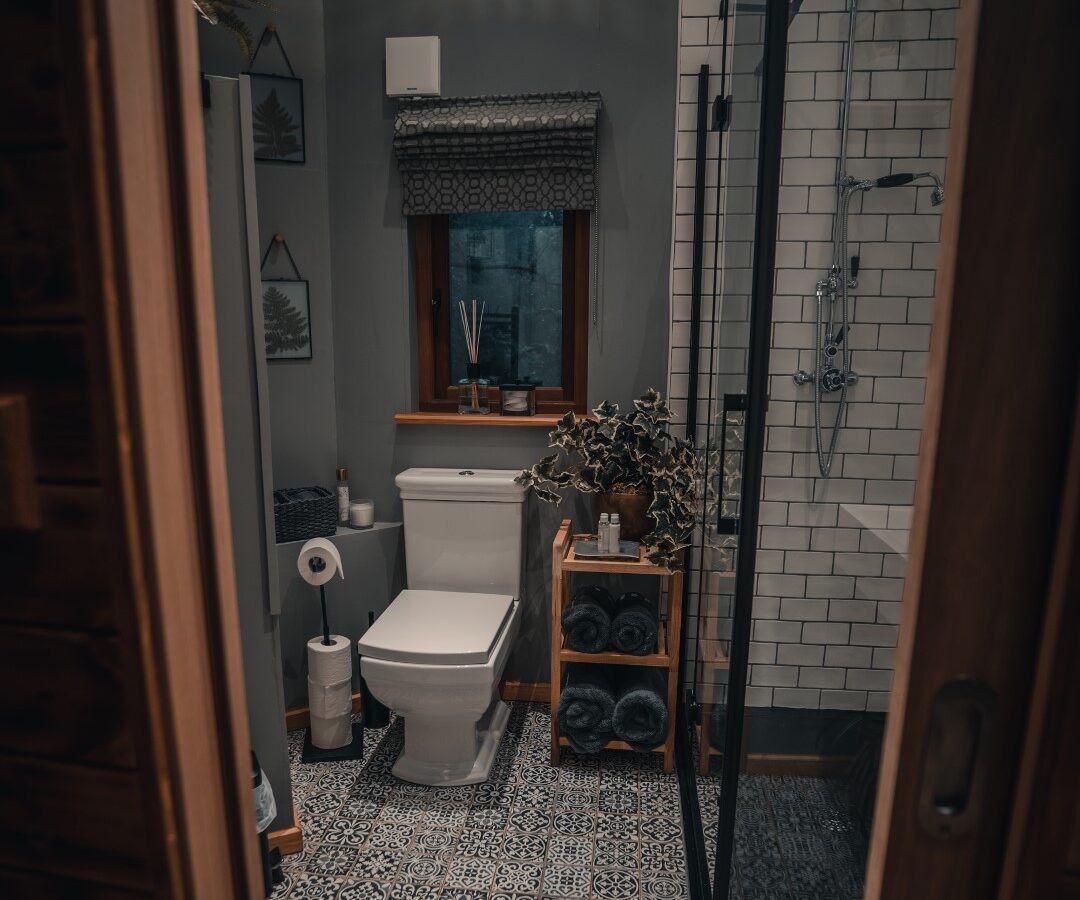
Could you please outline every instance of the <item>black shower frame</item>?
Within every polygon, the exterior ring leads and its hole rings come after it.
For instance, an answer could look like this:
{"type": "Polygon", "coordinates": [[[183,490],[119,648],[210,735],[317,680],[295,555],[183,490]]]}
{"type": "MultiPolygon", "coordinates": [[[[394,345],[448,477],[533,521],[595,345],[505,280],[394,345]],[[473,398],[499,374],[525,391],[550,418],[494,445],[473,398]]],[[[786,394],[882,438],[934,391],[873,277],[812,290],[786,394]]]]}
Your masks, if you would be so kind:
{"type": "MultiPolygon", "coordinates": [[[[745,424],[737,556],[724,748],[739,748],[742,744],[757,544],[757,532],[764,446],[779,195],[787,32],[789,17],[789,0],[766,0],[763,49],[758,162],[745,424]]],[[[695,710],[689,708],[690,696],[679,701],[676,749],[686,851],[689,894],[692,900],[707,900],[710,880],[700,819],[691,733],[695,710]]],[[[733,856],[740,752],[724,752],[722,762],[720,804],[717,827],[716,861],[711,893],[712,900],[727,900],[733,856]]],[[[691,308],[691,348],[687,398],[687,435],[696,435],[699,373],[699,335],[701,324],[701,268],[704,256],[704,209],[695,202],[694,255],[691,308]]],[[[708,105],[699,84],[696,190],[703,198],[705,185],[705,151],[707,131],[703,132],[702,105],[708,105]]],[[[683,602],[683,636],[686,641],[689,603],[683,602]]],[[[702,66],[706,89],[708,84],[708,68],[702,66]]]]}

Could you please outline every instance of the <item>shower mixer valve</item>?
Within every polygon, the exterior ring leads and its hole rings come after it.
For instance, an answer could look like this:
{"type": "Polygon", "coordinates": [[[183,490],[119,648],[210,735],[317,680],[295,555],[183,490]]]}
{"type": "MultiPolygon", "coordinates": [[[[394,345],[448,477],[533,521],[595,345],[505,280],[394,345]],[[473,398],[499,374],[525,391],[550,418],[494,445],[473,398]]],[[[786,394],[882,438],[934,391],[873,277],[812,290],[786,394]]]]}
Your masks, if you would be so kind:
{"type": "Polygon", "coordinates": [[[853,371],[845,371],[833,366],[827,366],[821,370],[820,375],[816,376],[804,370],[799,370],[792,375],[795,385],[802,386],[818,382],[825,393],[833,393],[841,390],[846,387],[852,387],[859,381],[859,375],[853,371]]]}

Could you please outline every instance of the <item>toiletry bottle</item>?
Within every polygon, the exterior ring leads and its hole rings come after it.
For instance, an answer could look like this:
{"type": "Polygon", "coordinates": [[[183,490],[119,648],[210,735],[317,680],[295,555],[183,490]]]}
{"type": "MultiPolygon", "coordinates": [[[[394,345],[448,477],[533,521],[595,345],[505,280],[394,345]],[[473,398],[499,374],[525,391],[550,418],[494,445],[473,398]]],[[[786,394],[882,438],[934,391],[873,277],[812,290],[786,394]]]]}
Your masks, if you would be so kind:
{"type": "Polygon", "coordinates": [[[601,513],[599,517],[599,522],[597,532],[597,550],[599,554],[604,554],[608,552],[609,515],[606,513],[601,513]]]}
{"type": "Polygon", "coordinates": [[[620,517],[618,513],[612,513],[610,517],[610,521],[608,533],[608,553],[617,555],[620,551],[620,517]]]}
{"type": "Polygon", "coordinates": [[[348,525],[349,521],[349,497],[348,474],[347,468],[342,467],[337,469],[337,488],[338,520],[341,524],[348,525]]]}

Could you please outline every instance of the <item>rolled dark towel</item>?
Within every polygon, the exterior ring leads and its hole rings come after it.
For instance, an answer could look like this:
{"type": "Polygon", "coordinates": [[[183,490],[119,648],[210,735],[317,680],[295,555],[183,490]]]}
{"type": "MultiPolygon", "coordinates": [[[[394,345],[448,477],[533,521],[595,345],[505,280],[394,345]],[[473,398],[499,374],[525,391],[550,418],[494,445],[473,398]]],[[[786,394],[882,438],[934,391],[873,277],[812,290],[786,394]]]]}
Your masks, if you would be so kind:
{"type": "Polygon", "coordinates": [[[562,611],[561,624],[566,640],[567,647],[576,651],[593,653],[600,652],[608,647],[611,631],[611,622],[614,612],[614,600],[610,592],[598,585],[587,585],[575,591],[570,605],[562,611]]]}
{"type": "Polygon", "coordinates": [[[584,753],[597,753],[612,737],[612,717],[615,706],[615,689],[608,669],[603,666],[585,664],[568,666],[567,678],[560,695],[557,713],[557,720],[560,733],[568,739],[574,750],[584,753]]]}
{"type": "Polygon", "coordinates": [[[616,691],[617,697],[613,718],[613,728],[615,735],[636,750],[644,751],[651,750],[663,743],[667,735],[668,713],[665,697],[666,687],[664,675],[657,669],[648,667],[624,666],[620,675],[616,691]]]}
{"type": "Polygon", "coordinates": [[[726,720],[726,704],[716,703],[711,708],[709,713],[708,724],[710,742],[713,748],[722,748],[725,742],[726,720]]]}
{"type": "Polygon", "coordinates": [[[611,627],[611,641],[616,650],[635,655],[646,655],[654,652],[657,644],[658,616],[656,604],[638,592],[626,592],[619,597],[611,627]]]}

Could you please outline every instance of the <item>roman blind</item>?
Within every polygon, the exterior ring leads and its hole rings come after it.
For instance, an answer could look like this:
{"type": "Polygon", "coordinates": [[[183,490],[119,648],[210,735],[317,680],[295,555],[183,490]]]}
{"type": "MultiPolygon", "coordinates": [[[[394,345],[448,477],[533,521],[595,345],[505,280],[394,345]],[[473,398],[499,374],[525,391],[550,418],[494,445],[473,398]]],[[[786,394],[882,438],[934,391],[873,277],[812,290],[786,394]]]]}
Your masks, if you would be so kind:
{"type": "Polygon", "coordinates": [[[395,120],[394,147],[404,188],[403,213],[411,215],[550,209],[591,209],[594,204],[597,157],[597,131],[601,102],[600,94],[581,92],[447,98],[402,98],[395,120]]]}

